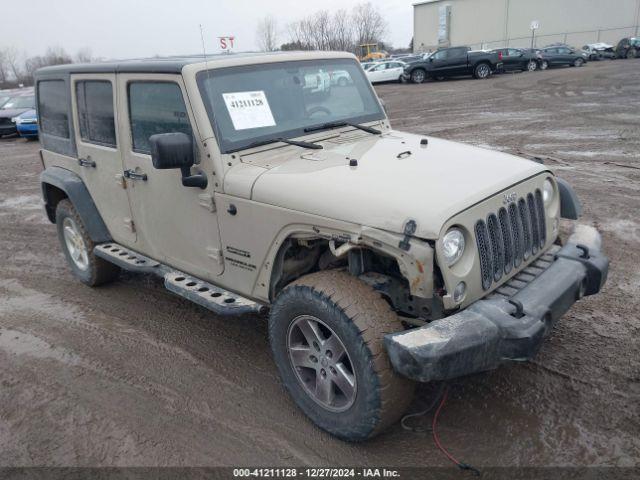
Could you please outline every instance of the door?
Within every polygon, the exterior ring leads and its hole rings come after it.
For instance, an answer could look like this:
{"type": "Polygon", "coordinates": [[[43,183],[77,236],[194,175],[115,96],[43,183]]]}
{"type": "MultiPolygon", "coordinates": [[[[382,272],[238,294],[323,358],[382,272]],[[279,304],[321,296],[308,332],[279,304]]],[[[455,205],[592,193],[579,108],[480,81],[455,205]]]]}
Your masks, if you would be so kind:
{"type": "Polygon", "coordinates": [[[387,81],[398,81],[403,73],[404,69],[404,65],[399,62],[389,62],[386,72],[387,74],[387,81]]]}
{"type": "Polygon", "coordinates": [[[430,72],[435,76],[442,75],[446,75],[448,72],[449,62],[448,64],[449,50],[439,50],[429,57],[428,64],[430,67],[430,72]]]}
{"type": "Polygon", "coordinates": [[[544,51],[544,56],[547,60],[549,65],[558,65],[560,62],[560,56],[557,48],[551,48],[544,51]]]}
{"type": "Polygon", "coordinates": [[[519,50],[510,48],[503,50],[503,63],[505,70],[519,70],[526,67],[526,59],[523,52],[519,50]]]}
{"type": "Polygon", "coordinates": [[[386,63],[382,63],[372,67],[367,71],[367,75],[371,83],[373,83],[385,81],[385,76],[387,64],[386,63]]]}
{"type": "Polygon", "coordinates": [[[87,188],[113,239],[117,242],[126,246],[133,246],[136,240],[136,234],[133,227],[132,214],[123,177],[122,157],[119,148],[121,143],[116,127],[119,121],[117,113],[115,75],[111,74],[75,75],[71,78],[73,117],[79,162],[81,166],[81,177],[87,188]]]}
{"type": "Polygon", "coordinates": [[[448,59],[448,75],[460,75],[467,74],[467,57],[468,51],[466,47],[460,48],[453,48],[449,50],[448,59]]]}
{"type": "Polygon", "coordinates": [[[209,157],[200,153],[198,136],[190,105],[181,76],[177,75],[143,74],[118,74],[118,95],[120,111],[125,120],[120,123],[124,165],[128,193],[138,238],[138,251],[173,267],[203,279],[213,281],[223,270],[218,224],[213,197],[213,163],[209,157]],[[182,186],[181,169],[155,170],[151,161],[149,136],[169,132],[182,132],[193,138],[195,163],[190,173],[202,172],[209,178],[206,189],[182,186]]]}

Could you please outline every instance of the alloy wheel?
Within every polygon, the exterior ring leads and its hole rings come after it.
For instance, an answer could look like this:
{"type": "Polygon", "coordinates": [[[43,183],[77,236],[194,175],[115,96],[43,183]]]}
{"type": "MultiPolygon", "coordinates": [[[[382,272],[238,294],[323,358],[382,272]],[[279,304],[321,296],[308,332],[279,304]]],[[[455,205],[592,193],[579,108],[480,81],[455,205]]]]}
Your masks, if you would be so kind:
{"type": "Polygon", "coordinates": [[[293,320],[289,327],[287,337],[287,348],[290,360],[297,379],[307,393],[313,400],[324,408],[336,412],[346,411],[354,403],[357,392],[357,384],[353,365],[344,344],[335,332],[322,321],[316,317],[308,315],[300,315],[293,320]]]}
{"type": "Polygon", "coordinates": [[[66,217],[63,222],[63,233],[66,247],[69,253],[71,259],[78,269],[85,271],[89,265],[88,251],[84,241],[76,223],[72,218],[66,217]]]}

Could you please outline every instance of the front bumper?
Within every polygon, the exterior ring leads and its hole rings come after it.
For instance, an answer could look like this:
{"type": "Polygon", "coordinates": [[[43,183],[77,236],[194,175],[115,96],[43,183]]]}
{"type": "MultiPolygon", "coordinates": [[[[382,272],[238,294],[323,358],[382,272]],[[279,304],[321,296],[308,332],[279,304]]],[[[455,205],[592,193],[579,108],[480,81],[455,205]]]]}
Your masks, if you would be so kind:
{"type": "Polygon", "coordinates": [[[19,124],[16,126],[18,134],[23,137],[38,137],[38,126],[35,122],[34,124],[19,124]]]}
{"type": "Polygon", "coordinates": [[[512,296],[491,295],[472,304],[463,311],[421,327],[402,332],[386,335],[385,343],[391,363],[398,373],[414,380],[424,382],[449,379],[492,369],[507,361],[522,361],[531,359],[538,351],[544,338],[550,331],[555,323],[580,297],[597,293],[605,282],[607,277],[609,261],[600,251],[600,237],[596,230],[589,227],[588,237],[589,245],[582,244],[577,235],[570,237],[567,245],[555,252],[550,265],[534,279],[512,296]]]}

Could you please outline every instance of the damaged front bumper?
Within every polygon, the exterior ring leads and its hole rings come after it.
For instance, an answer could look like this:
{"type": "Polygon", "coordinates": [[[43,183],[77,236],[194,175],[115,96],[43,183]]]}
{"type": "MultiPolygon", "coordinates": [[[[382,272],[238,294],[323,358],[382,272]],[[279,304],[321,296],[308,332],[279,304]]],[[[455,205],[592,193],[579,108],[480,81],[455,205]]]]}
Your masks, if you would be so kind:
{"type": "Polygon", "coordinates": [[[425,326],[385,336],[385,343],[391,363],[398,373],[414,380],[424,382],[449,379],[492,369],[507,361],[523,361],[533,358],[555,322],[581,297],[597,293],[605,282],[607,277],[609,261],[600,251],[600,237],[595,229],[582,227],[581,235],[572,235],[566,245],[549,255],[551,264],[534,279],[512,296],[493,294],[472,304],[464,310],[446,318],[434,321],[425,326]]]}

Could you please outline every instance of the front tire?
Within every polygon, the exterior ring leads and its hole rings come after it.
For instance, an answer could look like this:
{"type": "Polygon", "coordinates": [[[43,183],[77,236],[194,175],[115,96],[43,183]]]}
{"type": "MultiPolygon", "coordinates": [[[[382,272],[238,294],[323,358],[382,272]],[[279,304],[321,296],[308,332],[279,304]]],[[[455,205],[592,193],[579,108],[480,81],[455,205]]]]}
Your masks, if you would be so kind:
{"type": "Polygon", "coordinates": [[[95,245],[88,234],[83,222],[72,203],[67,198],[59,202],[56,208],[56,224],[59,240],[68,263],[75,277],[83,283],[93,287],[113,281],[117,278],[120,270],[117,266],[95,255],[93,251],[95,245]]]}
{"type": "Polygon", "coordinates": [[[426,79],[426,72],[422,69],[418,68],[411,72],[410,77],[412,82],[418,84],[419,84],[423,83],[426,79]]]}
{"type": "Polygon", "coordinates": [[[584,63],[584,60],[581,58],[576,58],[573,63],[573,66],[576,67],[582,67],[584,63]]]}
{"type": "Polygon", "coordinates": [[[540,64],[540,70],[545,70],[549,68],[549,65],[547,60],[542,60],[540,64]]]}
{"type": "Polygon", "coordinates": [[[526,65],[526,70],[530,72],[532,72],[536,70],[538,66],[536,61],[534,60],[530,60],[526,65]]]}
{"type": "Polygon", "coordinates": [[[392,368],[382,341],[386,334],[403,330],[402,324],[385,300],[369,286],[346,272],[333,270],[315,273],[302,277],[285,288],[276,299],[272,308],[269,323],[269,335],[273,355],[284,385],[297,405],[316,425],[339,438],[350,441],[361,441],[373,437],[398,420],[412,400],[414,383],[396,374],[392,368]]]}

